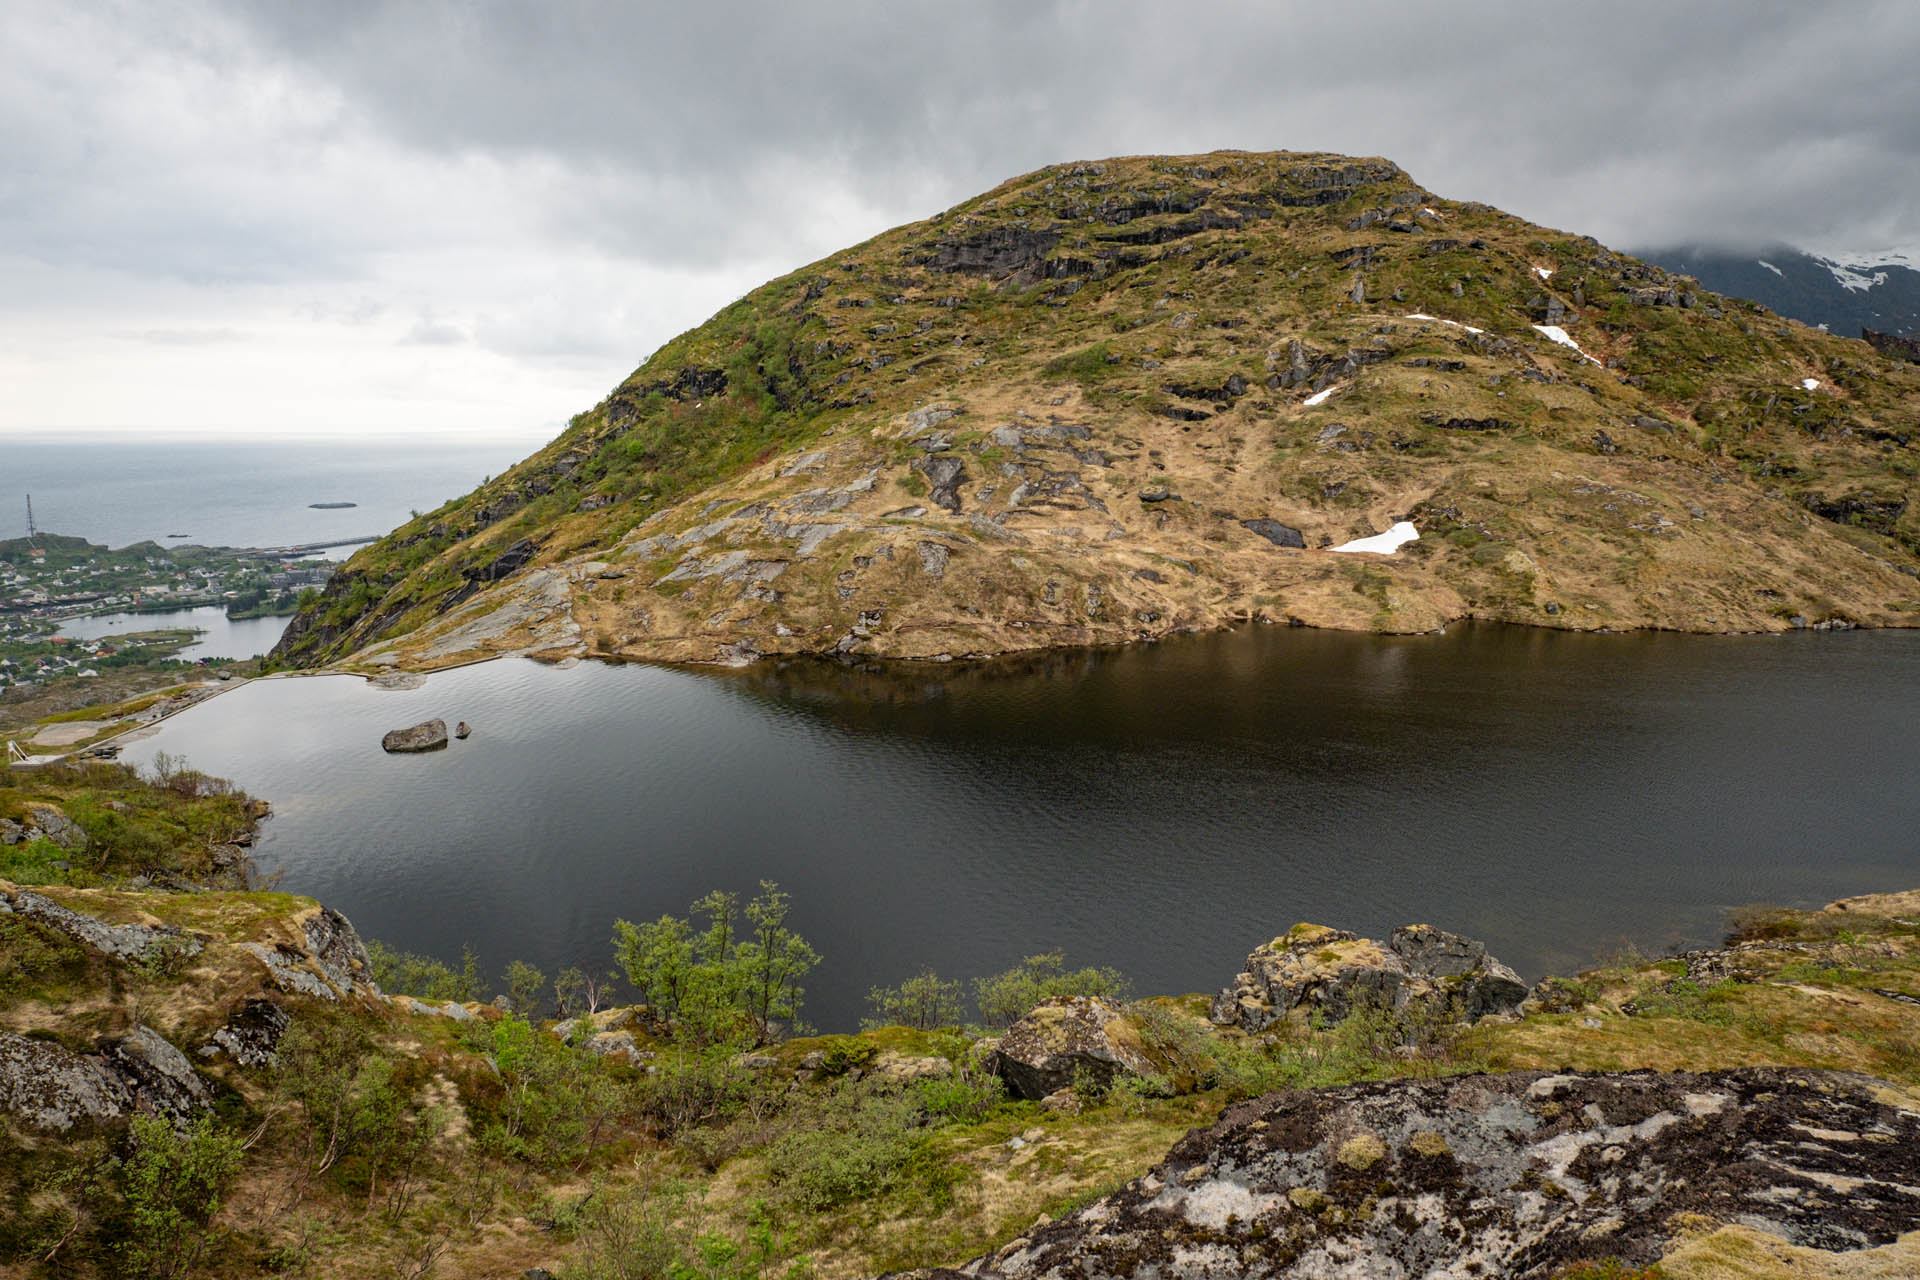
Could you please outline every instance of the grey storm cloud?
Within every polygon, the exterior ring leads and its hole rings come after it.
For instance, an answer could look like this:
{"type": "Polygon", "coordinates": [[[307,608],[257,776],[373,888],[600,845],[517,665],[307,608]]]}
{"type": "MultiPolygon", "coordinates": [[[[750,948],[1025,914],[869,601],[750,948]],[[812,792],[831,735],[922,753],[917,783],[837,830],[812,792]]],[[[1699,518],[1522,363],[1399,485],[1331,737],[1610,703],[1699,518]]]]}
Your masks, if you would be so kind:
{"type": "Polygon", "coordinates": [[[1224,147],[1346,150],[1389,155],[1435,189],[1629,246],[1680,241],[1920,241],[1913,173],[1920,148],[1920,8],[1908,3],[1782,3],[1760,0],[1578,4],[1515,0],[1455,3],[1167,4],[1162,0],[1022,0],[956,5],[887,2],[654,4],[246,3],[230,7],[266,53],[319,73],[394,135],[425,151],[502,151],[551,157],[576,174],[578,200],[556,200],[553,228],[667,261],[746,251],[811,198],[807,183],[845,184],[879,207],[925,213],[1046,162],[1117,154],[1224,147]]]}
{"type": "Polygon", "coordinates": [[[437,395],[444,420],[466,422],[472,396],[502,423],[592,396],[651,348],[762,280],[1050,163],[1140,153],[1291,149],[1387,156],[1442,196],[1484,203],[1624,249],[1789,244],[1826,252],[1920,247],[1920,7],[1909,0],[1614,0],[1606,5],[1558,0],[975,0],[708,0],[677,4],[571,0],[8,0],[0,5],[0,342],[29,351],[0,421],[131,413],[252,421],[253,403],[325,364],[324,392],[297,405],[310,418],[387,412],[408,421],[437,395]],[[62,371],[110,367],[136,333],[173,400],[113,400],[117,382],[62,371]],[[257,381],[208,380],[215,361],[257,381]]]}

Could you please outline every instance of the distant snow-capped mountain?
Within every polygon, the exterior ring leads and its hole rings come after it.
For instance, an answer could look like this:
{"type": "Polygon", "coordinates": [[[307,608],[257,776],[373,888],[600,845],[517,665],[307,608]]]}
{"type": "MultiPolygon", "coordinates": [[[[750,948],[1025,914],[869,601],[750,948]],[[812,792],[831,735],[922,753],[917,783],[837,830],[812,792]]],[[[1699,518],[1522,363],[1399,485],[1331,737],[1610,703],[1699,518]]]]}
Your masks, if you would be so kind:
{"type": "Polygon", "coordinates": [[[1755,300],[1780,314],[1846,337],[1859,337],[1863,328],[1906,336],[1920,333],[1920,251],[1898,250],[1876,253],[1839,252],[1820,255],[1785,246],[1752,252],[1697,246],[1642,251],[1638,256],[1669,270],[1689,275],[1714,292],[1755,300]]]}

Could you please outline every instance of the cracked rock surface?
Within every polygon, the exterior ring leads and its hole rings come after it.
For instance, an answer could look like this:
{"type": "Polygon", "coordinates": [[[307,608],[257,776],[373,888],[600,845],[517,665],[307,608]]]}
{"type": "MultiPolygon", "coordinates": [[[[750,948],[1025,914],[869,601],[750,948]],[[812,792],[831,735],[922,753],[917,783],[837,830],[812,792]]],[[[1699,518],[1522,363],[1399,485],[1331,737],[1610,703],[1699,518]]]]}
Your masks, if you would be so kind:
{"type": "Polygon", "coordinates": [[[1707,1073],[1518,1073],[1388,1082],[1273,1095],[1234,1106],[1217,1124],[1184,1137],[1155,1170],[1117,1193],[955,1269],[910,1274],[1016,1280],[1071,1276],[1402,1277],[1548,1277],[1583,1259],[1618,1259],[1636,1267],[1652,1263],[1702,1231],[1724,1226],[1830,1254],[1883,1246],[1920,1227],[1920,1102],[1866,1076],[1796,1069],[1745,1068],[1707,1073]]]}

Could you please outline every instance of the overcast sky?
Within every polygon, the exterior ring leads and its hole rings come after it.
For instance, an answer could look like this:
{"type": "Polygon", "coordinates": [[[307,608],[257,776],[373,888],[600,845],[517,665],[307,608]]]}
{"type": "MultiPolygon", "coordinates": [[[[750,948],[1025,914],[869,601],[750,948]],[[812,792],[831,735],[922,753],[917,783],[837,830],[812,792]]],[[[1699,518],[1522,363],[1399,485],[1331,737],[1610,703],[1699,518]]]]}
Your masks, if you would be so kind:
{"type": "Polygon", "coordinates": [[[1686,241],[1788,243],[1854,251],[1920,245],[1920,4],[1751,0],[1355,2],[768,0],[750,3],[451,3],[0,0],[0,432],[71,426],[303,434],[383,431],[545,434],[598,399],[655,347],[767,278],[1052,161],[1217,148],[1324,150],[1389,156],[1430,188],[1628,248],[1686,241]]]}

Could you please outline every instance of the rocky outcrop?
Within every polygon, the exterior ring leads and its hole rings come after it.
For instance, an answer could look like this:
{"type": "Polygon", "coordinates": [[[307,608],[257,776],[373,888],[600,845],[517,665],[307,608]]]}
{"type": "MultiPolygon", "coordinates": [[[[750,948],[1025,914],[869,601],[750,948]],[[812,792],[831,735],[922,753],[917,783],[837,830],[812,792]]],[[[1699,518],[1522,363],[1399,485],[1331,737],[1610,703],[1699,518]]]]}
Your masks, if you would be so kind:
{"type": "Polygon", "coordinates": [[[1067,1276],[1198,1276],[1351,1278],[1495,1276],[1543,1280],[1583,1260],[1616,1259],[1632,1268],[1654,1263],[1684,1239],[1719,1226],[1756,1231],[1814,1250],[1849,1251],[1887,1244],[1920,1226],[1912,1153],[1920,1139],[1920,1102],[1865,1077],[1819,1071],[1751,1068],[1712,1073],[1515,1074],[1382,1083],[1276,1095],[1232,1107],[1218,1124],[1182,1139],[1162,1164],[1127,1188],[957,1269],[914,1274],[1012,1280],[1067,1276]]]}
{"type": "Polygon", "coordinates": [[[391,753],[426,752],[446,748],[449,741],[447,727],[444,720],[436,718],[406,728],[389,731],[382,737],[382,750],[391,753]]]}
{"type": "Polygon", "coordinates": [[[127,1036],[104,1042],[97,1054],[79,1054],[51,1041],[27,1037],[0,1029],[0,1108],[38,1129],[65,1132],[78,1123],[116,1119],[137,1110],[163,1115],[180,1128],[211,1104],[210,1094],[183,1053],[150,1028],[138,1024],[127,1036]]]}
{"type": "Polygon", "coordinates": [[[69,852],[80,852],[90,843],[84,830],[56,806],[44,803],[30,803],[25,806],[27,819],[22,835],[29,840],[38,837],[44,837],[69,852]]]}
{"type": "Polygon", "coordinates": [[[201,938],[169,925],[112,924],[62,905],[38,893],[22,889],[0,889],[0,913],[19,915],[56,930],[93,951],[116,961],[143,961],[163,951],[185,958],[198,954],[205,944],[201,938]]]}
{"type": "Polygon", "coordinates": [[[1013,1096],[1036,1101],[1072,1085],[1083,1072],[1103,1087],[1122,1075],[1148,1075],[1156,1069],[1137,1028],[1120,1007],[1100,997],[1059,997],[1043,1002],[1009,1028],[988,1058],[988,1067],[1005,1081],[1013,1096]]]}
{"type": "Polygon", "coordinates": [[[1432,1015],[1475,1021],[1488,1014],[1513,1012],[1526,997],[1527,987],[1514,971],[1488,954],[1483,943],[1421,924],[1396,929],[1387,943],[1312,924],[1302,924],[1250,953],[1243,971],[1214,997],[1210,1011],[1212,1021],[1254,1034],[1298,1009],[1336,1023],[1364,1004],[1401,1012],[1416,1004],[1432,1015]]]}
{"type": "Polygon", "coordinates": [[[184,1127],[195,1114],[211,1106],[211,1095],[185,1055],[151,1028],[139,1024],[126,1036],[102,1044],[101,1060],[128,1084],[135,1109],[164,1115],[178,1127],[184,1127]]]}
{"type": "Polygon", "coordinates": [[[1920,337],[1899,335],[1881,332],[1863,327],[1861,337],[1884,355],[1909,362],[1920,363],[1920,337]]]}
{"type": "Polygon", "coordinates": [[[248,1000],[230,1016],[226,1024],[213,1032],[207,1043],[198,1049],[199,1056],[210,1058],[225,1054],[241,1065],[256,1068],[272,1066],[277,1060],[277,1044],[291,1023],[290,1015],[270,1000],[256,998],[248,1000]]]}
{"type": "Polygon", "coordinates": [[[344,993],[363,990],[368,994],[380,994],[372,976],[372,965],[368,951],[351,924],[342,914],[330,908],[324,907],[304,921],[303,929],[313,961],[333,985],[344,993]]]}
{"type": "Polygon", "coordinates": [[[125,1080],[94,1057],[75,1053],[51,1041],[31,1038],[0,1030],[0,1108],[35,1128],[63,1132],[80,1122],[112,1119],[125,1114],[132,1102],[132,1092],[125,1080]]]}

